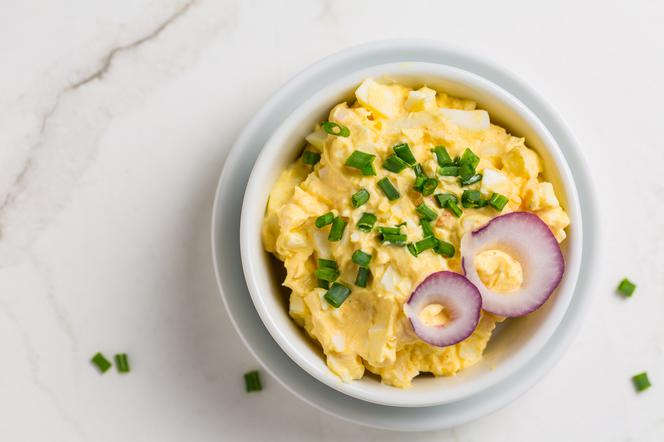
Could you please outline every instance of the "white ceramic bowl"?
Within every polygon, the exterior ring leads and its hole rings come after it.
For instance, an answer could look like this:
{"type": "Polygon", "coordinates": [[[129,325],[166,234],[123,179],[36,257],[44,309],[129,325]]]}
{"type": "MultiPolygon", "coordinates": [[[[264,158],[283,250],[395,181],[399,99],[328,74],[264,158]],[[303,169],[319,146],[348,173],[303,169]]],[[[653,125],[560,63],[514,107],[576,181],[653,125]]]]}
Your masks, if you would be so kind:
{"type": "Polygon", "coordinates": [[[482,77],[457,68],[437,64],[404,62],[376,66],[355,72],[320,90],[287,117],[265,145],[254,166],[245,194],[241,217],[240,241],[243,270],[254,305],[266,327],[274,339],[293,361],[314,377],[327,385],[353,397],[382,405],[413,407],[444,404],[470,397],[509,377],[527,364],[544,346],[562,319],[572,297],[580,268],[583,229],[578,195],[572,175],[558,146],[544,125],[520,102],[506,91],[482,77]],[[262,247],[260,231],[266,202],[271,189],[282,170],[298,156],[304,144],[303,140],[317,122],[325,120],[330,109],[340,101],[351,99],[355,88],[366,77],[385,78],[413,86],[425,85],[476,101],[479,107],[489,111],[492,122],[507,128],[513,134],[526,137],[527,144],[538,152],[545,162],[545,178],[552,182],[572,221],[563,249],[566,262],[566,272],[557,291],[544,306],[534,313],[523,318],[509,320],[498,328],[491,340],[481,362],[453,377],[423,377],[414,379],[413,388],[402,390],[383,385],[372,376],[345,384],[329,370],[315,345],[289,317],[287,306],[273,262],[262,247]]]}

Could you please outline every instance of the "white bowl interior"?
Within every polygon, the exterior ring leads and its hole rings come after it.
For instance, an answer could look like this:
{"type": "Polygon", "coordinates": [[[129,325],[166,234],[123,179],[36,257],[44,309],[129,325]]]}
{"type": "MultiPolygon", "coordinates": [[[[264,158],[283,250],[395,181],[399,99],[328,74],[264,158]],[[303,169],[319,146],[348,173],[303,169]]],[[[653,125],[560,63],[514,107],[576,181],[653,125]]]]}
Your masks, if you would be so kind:
{"type": "Polygon", "coordinates": [[[325,384],[354,397],[379,404],[398,406],[425,406],[447,403],[471,396],[501,381],[523,366],[543,348],[562,318],[573,294],[581,261],[582,223],[577,192],[571,173],[555,141],[540,121],[518,100],[494,84],[474,74],[453,67],[435,64],[407,62],[376,66],[354,73],[321,90],[303,104],[285,120],[266,144],[254,166],[245,195],[242,212],[240,240],[244,273],[253,301],[262,320],[277,343],[297,364],[325,384]],[[317,123],[326,119],[330,109],[339,102],[353,99],[353,92],[362,80],[368,76],[383,81],[396,81],[413,87],[426,86],[475,101],[490,113],[491,121],[508,129],[513,135],[525,137],[527,145],[539,153],[545,164],[544,177],[553,183],[562,205],[568,212],[572,221],[563,249],[566,262],[566,272],[558,289],[542,308],[523,318],[511,319],[499,326],[491,340],[480,363],[452,377],[420,376],[413,381],[413,388],[402,390],[382,385],[378,378],[367,374],[363,379],[344,384],[327,368],[320,349],[288,315],[288,291],[281,286],[284,270],[281,264],[263,250],[260,231],[266,202],[271,189],[282,170],[298,157],[305,143],[304,138],[317,123]]]}

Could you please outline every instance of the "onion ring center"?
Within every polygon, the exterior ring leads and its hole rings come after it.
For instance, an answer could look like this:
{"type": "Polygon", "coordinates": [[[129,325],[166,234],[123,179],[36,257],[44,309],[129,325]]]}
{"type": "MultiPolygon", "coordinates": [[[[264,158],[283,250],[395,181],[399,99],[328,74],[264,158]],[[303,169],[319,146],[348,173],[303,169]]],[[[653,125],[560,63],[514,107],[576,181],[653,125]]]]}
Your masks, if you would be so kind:
{"type": "Polygon", "coordinates": [[[436,303],[432,303],[423,308],[419,313],[419,318],[424,325],[432,327],[443,327],[453,319],[451,310],[446,309],[443,305],[436,303]]]}
{"type": "Polygon", "coordinates": [[[490,249],[479,252],[474,258],[474,265],[481,282],[490,290],[497,293],[506,294],[519,290],[523,284],[524,278],[522,265],[513,255],[503,250],[495,249],[490,249]]]}

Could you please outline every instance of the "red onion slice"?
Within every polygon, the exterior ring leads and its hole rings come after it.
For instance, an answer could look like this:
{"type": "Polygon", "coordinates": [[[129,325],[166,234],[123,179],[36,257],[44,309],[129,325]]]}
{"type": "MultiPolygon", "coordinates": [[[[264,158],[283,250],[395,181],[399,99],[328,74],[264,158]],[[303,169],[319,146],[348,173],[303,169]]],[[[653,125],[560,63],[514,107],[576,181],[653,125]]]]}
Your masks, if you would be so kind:
{"type": "Polygon", "coordinates": [[[479,229],[464,235],[461,241],[462,266],[467,277],[480,291],[482,298],[482,309],[497,315],[509,317],[522,316],[532,312],[542,306],[559,284],[564,272],[565,262],[559,245],[549,228],[540,218],[533,214],[525,212],[515,212],[498,216],[479,229]],[[475,267],[475,257],[484,250],[504,250],[521,263],[523,271],[523,281],[519,289],[508,293],[493,292],[483,284],[475,267]]]}
{"type": "Polygon", "coordinates": [[[442,271],[431,274],[416,288],[404,306],[404,310],[412,325],[415,332],[419,338],[431,345],[441,347],[453,345],[465,339],[473,333],[479,321],[482,300],[479,290],[463,275],[447,271],[442,271]],[[449,319],[444,325],[426,325],[420,316],[423,309],[432,304],[441,304],[449,319]]]}

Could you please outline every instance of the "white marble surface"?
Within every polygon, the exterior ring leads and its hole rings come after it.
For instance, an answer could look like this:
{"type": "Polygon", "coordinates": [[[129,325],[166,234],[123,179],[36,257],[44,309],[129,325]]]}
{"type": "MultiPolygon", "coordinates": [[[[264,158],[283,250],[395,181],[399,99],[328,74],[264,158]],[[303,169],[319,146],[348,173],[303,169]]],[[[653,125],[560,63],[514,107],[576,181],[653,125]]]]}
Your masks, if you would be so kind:
{"type": "Polygon", "coordinates": [[[442,1],[317,1],[281,2],[120,0],[112,2],[27,0],[19,2],[4,1],[0,18],[0,337],[0,441],[28,441],[411,440],[508,441],[664,441],[664,209],[662,107],[664,100],[664,4],[640,0],[621,6],[618,2],[442,1]],[[459,45],[508,66],[544,94],[560,110],[584,146],[594,169],[607,251],[592,313],[566,357],[530,392],[495,414],[450,431],[409,435],[366,429],[322,414],[296,399],[264,374],[264,392],[245,395],[241,374],[258,366],[233,331],[218,296],[210,260],[209,227],[213,191],[226,154],[239,130],[267,97],[290,76],[321,57],[349,45],[389,37],[429,37],[459,45]],[[110,354],[124,350],[130,355],[134,372],[123,377],[112,371],[101,377],[87,362],[98,349],[110,354]],[[634,298],[625,301],[612,292],[618,280],[627,274],[640,284],[634,298]],[[649,371],[654,387],[636,396],[628,378],[643,369],[649,371]]]}

